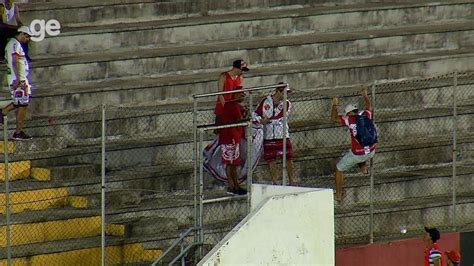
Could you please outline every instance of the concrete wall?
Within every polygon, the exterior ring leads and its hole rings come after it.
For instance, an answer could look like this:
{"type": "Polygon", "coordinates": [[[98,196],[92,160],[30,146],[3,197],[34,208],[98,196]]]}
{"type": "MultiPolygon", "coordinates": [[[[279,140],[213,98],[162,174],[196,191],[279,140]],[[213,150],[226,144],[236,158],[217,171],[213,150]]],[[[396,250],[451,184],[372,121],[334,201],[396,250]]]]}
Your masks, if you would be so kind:
{"type": "Polygon", "coordinates": [[[214,265],[259,264],[266,265],[285,264],[289,265],[300,264],[334,265],[335,261],[334,250],[334,211],[332,190],[326,190],[260,185],[253,185],[252,202],[253,211],[220,242],[198,265],[214,265]]]}

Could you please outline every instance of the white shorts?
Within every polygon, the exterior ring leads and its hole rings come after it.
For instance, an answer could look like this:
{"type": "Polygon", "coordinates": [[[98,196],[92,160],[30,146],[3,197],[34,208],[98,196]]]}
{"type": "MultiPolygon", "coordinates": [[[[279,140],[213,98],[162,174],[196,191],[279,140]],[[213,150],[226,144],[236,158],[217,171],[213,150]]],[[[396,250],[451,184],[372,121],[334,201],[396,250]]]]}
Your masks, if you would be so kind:
{"type": "Polygon", "coordinates": [[[31,96],[31,86],[28,81],[29,80],[24,80],[19,82],[19,85],[15,88],[14,89],[12,85],[13,81],[10,81],[10,89],[12,101],[15,106],[28,106],[31,96]]]}
{"type": "Polygon", "coordinates": [[[375,150],[365,155],[355,155],[350,149],[339,161],[336,166],[339,171],[344,172],[350,170],[351,168],[359,163],[365,162],[372,158],[375,154],[375,150]]]}

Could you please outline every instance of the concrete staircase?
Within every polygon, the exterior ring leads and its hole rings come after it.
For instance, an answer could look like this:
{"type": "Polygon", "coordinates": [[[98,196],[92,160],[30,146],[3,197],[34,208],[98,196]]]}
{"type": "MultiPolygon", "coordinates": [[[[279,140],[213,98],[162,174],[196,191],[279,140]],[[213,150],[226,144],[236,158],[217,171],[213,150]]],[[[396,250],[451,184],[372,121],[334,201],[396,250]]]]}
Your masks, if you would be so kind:
{"type": "MultiPolygon", "coordinates": [[[[92,107],[103,102],[118,104],[148,101],[167,103],[189,100],[192,94],[214,91],[217,74],[228,68],[233,58],[247,58],[253,69],[246,77],[245,85],[250,86],[273,83],[285,79],[299,89],[372,82],[377,79],[390,79],[441,74],[454,69],[462,71],[471,69],[472,35],[471,11],[472,1],[443,1],[435,3],[417,1],[417,3],[387,4],[365,4],[329,6],[273,8],[251,12],[229,13],[222,10],[211,16],[197,16],[150,20],[146,22],[126,21],[119,16],[105,25],[92,19],[88,26],[84,25],[84,19],[78,15],[70,16],[64,24],[60,35],[48,38],[31,46],[34,57],[32,77],[37,89],[35,93],[37,102],[45,101],[49,104],[33,104],[32,108],[35,112],[45,114],[92,107]]],[[[52,10],[38,7],[25,13],[26,17],[52,18],[52,13],[61,18],[65,8],[60,6],[52,10]]],[[[131,13],[136,9],[150,13],[149,2],[131,2],[127,5],[131,13]]],[[[66,8],[68,14],[81,14],[84,6],[66,8]]],[[[87,7],[92,9],[109,10],[110,6],[87,7]]],[[[109,18],[113,18],[118,11],[109,13],[109,18]]]]}
{"type": "MultiPolygon", "coordinates": [[[[30,142],[10,144],[12,193],[15,197],[13,213],[14,256],[19,263],[37,264],[67,261],[73,264],[86,261],[97,265],[100,258],[100,110],[97,106],[104,103],[123,107],[107,107],[107,195],[108,263],[113,264],[141,263],[155,259],[181,231],[193,224],[192,111],[191,98],[193,94],[216,91],[217,74],[229,68],[234,58],[246,58],[252,70],[245,77],[245,86],[272,84],[285,79],[297,90],[290,96],[295,106],[290,121],[297,173],[301,185],[331,187],[335,159],[347,148],[347,132],[328,122],[330,97],[334,95],[351,95],[358,88],[352,84],[369,83],[382,79],[411,79],[473,69],[473,1],[407,1],[392,3],[361,1],[290,1],[240,1],[224,4],[219,1],[189,1],[107,0],[100,3],[80,2],[65,5],[59,1],[38,2],[22,7],[24,20],[56,18],[62,23],[61,34],[30,45],[33,60],[32,81],[36,88],[26,131],[36,137],[30,142]]],[[[449,196],[451,141],[450,109],[441,96],[449,89],[449,80],[426,84],[431,91],[396,88],[399,100],[395,101],[390,87],[378,95],[376,119],[380,137],[375,164],[375,231],[377,237],[394,236],[400,223],[404,223],[409,229],[422,227],[426,223],[447,226],[450,208],[449,196]],[[435,127],[436,131],[424,130],[435,127]]],[[[367,242],[369,189],[369,178],[353,172],[346,177],[344,203],[336,208],[337,242],[341,244],[367,242]]],[[[472,79],[459,87],[463,93],[459,108],[459,143],[462,149],[457,187],[463,225],[472,223],[473,194],[472,165],[474,93],[472,79]]],[[[212,245],[247,212],[244,198],[225,198],[222,184],[206,179],[206,199],[224,198],[205,206],[206,244],[212,245]]],[[[213,98],[199,106],[201,123],[212,123],[213,98]]],[[[265,182],[266,165],[262,163],[254,174],[258,182],[265,182]]],[[[7,257],[2,247],[0,258],[7,257]]]]}

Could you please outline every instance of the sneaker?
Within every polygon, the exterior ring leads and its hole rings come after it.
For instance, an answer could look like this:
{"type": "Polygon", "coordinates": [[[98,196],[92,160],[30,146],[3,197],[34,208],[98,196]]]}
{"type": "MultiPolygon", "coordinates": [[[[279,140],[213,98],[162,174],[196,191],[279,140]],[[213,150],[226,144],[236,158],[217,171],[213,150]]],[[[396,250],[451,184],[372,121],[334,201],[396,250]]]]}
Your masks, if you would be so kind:
{"type": "Polygon", "coordinates": [[[233,189],[228,187],[226,190],[226,194],[233,195],[238,195],[236,190],[233,189]]]}
{"type": "Polygon", "coordinates": [[[13,139],[16,140],[29,140],[33,138],[22,131],[21,131],[18,133],[15,132],[13,135],[13,139]]]}
{"type": "Polygon", "coordinates": [[[247,190],[240,187],[236,190],[236,194],[239,195],[245,195],[247,194],[247,190]]]}

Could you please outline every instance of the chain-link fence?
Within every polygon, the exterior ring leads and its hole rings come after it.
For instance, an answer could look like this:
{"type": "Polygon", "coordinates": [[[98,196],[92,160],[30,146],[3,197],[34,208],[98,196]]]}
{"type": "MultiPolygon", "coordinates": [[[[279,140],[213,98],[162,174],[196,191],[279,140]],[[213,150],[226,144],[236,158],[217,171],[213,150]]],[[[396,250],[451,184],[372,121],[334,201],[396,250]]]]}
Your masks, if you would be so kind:
{"type": "MultiPolygon", "coordinates": [[[[1,189],[0,201],[2,242],[0,248],[0,262],[43,264],[96,264],[118,265],[138,263],[151,263],[176,242],[176,248],[169,250],[166,263],[181,253],[197,255],[186,257],[184,263],[193,264],[223,238],[248,213],[248,197],[226,195],[226,185],[203,171],[200,179],[200,161],[204,160],[202,151],[215,141],[215,95],[196,99],[195,105],[102,106],[79,113],[44,117],[33,116],[26,121],[25,132],[35,137],[27,141],[10,140],[16,128],[13,112],[9,114],[3,129],[1,176],[5,184],[1,189]]],[[[474,223],[474,191],[472,186],[474,145],[474,73],[447,75],[433,78],[395,82],[378,82],[368,87],[378,138],[376,154],[371,163],[369,174],[361,173],[357,166],[344,173],[343,200],[335,205],[336,244],[345,245],[412,236],[421,232],[424,226],[434,226],[446,230],[468,230],[474,223]],[[409,233],[400,234],[405,228],[409,233]]],[[[304,91],[293,87],[287,96],[291,103],[287,116],[293,157],[276,160],[277,173],[276,184],[283,184],[294,168],[297,185],[334,188],[335,163],[350,149],[350,135],[344,127],[331,121],[331,98],[338,96],[340,115],[346,103],[357,103],[360,110],[364,105],[358,86],[304,91]]],[[[247,123],[261,101],[273,93],[275,86],[249,89],[242,105],[247,109],[247,123]]],[[[269,165],[262,155],[251,176],[252,182],[271,184],[269,165]]],[[[255,130],[250,133],[255,138],[255,130]]]]}
{"type": "MultiPolygon", "coordinates": [[[[74,114],[51,117],[37,117],[27,120],[24,131],[29,135],[35,136],[32,140],[19,141],[10,139],[18,137],[14,133],[17,128],[12,119],[7,121],[6,116],[2,138],[2,178],[5,183],[1,188],[2,232],[1,259],[6,266],[8,257],[14,265],[30,262],[34,264],[77,264],[81,253],[87,250],[100,254],[101,216],[100,208],[91,207],[85,199],[85,195],[100,195],[100,146],[93,145],[91,141],[101,136],[100,125],[100,109],[96,108],[91,110],[84,110],[80,115],[74,114]]],[[[15,111],[8,115],[13,118],[15,111]]],[[[101,202],[99,197],[96,202],[101,202]]]]}

